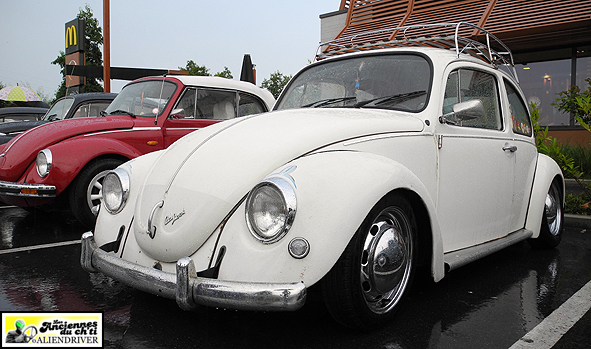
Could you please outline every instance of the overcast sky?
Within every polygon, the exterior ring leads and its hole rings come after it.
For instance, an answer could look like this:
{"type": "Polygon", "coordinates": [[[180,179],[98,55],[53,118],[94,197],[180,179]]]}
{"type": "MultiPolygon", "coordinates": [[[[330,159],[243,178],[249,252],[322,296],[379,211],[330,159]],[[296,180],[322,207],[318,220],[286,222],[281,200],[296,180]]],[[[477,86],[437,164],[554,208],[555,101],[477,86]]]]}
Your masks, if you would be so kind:
{"type": "MultiPolygon", "coordinates": [[[[111,66],[162,69],[175,69],[186,66],[188,59],[208,68],[212,74],[222,71],[227,65],[235,79],[239,79],[243,55],[249,52],[257,70],[257,85],[277,70],[286,75],[294,74],[312,59],[320,39],[320,15],[338,10],[340,0],[254,0],[250,1],[228,0],[207,1],[203,0],[146,0],[140,1],[110,0],[111,66]]],[[[88,4],[101,25],[103,21],[103,0],[0,0],[0,81],[5,85],[26,85],[47,96],[53,97],[62,79],[59,66],[50,64],[65,48],[65,23],[75,18],[81,8],[88,4]]],[[[119,92],[126,82],[112,79],[111,86],[112,92],[119,92]]]]}

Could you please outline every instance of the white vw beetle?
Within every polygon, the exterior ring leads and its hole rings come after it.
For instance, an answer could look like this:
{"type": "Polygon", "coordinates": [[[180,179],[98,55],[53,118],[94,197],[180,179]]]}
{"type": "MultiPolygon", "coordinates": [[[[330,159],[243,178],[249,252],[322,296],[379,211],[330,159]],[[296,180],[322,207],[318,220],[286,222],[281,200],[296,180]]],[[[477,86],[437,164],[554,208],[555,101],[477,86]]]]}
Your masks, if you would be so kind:
{"type": "MultiPolygon", "coordinates": [[[[455,35],[403,41],[407,47],[372,50],[377,45],[366,45],[361,53],[340,54],[355,48],[343,48],[303,69],[288,83],[273,112],[230,120],[191,133],[164,150],[136,158],[120,166],[104,179],[102,207],[93,233],[84,233],[81,263],[88,272],[101,272],[135,288],[176,300],[184,310],[201,305],[246,310],[296,310],[304,304],[308,287],[319,283],[328,308],[337,321],[349,326],[370,327],[391,317],[407,291],[418,266],[427,265],[435,282],[441,280],[447,272],[519,241],[527,240],[539,247],[552,248],[561,241],[564,196],[563,177],[557,163],[536,151],[527,105],[515,77],[499,68],[502,63],[512,64],[512,58],[498,53],[492,47],[458,36],[464,26],[473,31],[472,25],[461,23],[450,27],[455,35]],[[432,43],[446,48],[424,48],[432,43]]],[[[496,38],[480,28],[490,42],[500,43],[496,38]]]]}

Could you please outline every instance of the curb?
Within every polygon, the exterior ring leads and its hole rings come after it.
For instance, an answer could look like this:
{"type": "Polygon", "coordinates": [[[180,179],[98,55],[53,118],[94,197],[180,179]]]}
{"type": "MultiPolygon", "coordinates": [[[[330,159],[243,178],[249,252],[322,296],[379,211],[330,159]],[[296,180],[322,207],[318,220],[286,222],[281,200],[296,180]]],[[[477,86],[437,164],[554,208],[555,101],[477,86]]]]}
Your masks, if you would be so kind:
{"type": "Polygon", "coordinates": [[[568,214],[564,214],[564,226],[570,228],[574,228],[591,229],[591,216],[580,215],[568,214]]]}

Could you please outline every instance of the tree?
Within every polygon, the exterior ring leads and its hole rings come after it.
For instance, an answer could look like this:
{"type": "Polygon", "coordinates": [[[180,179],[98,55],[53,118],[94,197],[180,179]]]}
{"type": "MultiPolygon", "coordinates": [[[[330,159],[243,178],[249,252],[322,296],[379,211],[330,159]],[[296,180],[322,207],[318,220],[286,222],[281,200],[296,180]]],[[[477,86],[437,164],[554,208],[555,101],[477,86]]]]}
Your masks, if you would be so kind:
{"type": "Polygon", "coordinates": [[[188,60],[185,68],[181,67],[178,68],[183,71],[188,71],[189,76],[190,75],[201,76],[211,76],[210,72],[209,74],[209,69],[204,66],[199,66],[192,60],[188,60]]]}
{"type": "Polygon", "coordinates": [[[264,79],[261,85],[262,88],[265,88],[271,92],[276,99],[278,98],[283,89],[292,77],[292,75],[286,76],[277,71],[271,74],[269,79],[264,79]]]}
{"type": "Polygon", "coordinates": [[[216,73],[214,76],[226,78],[231,79],[233,79],[233,76],[231,72],[227,66],[225,66],[223,71],[221,72],[216,73]]]}
{"type": "Polygon", "coordinates": [[[584,81],[589,85],[586,89],[582,89],[574,84],[569,90],[558,93],[559,97],[551,104],[554,106],[560,111],[564,113],[573,113],[576,120],[577,119],[582,119],[586,123],[591,123],[591,116],[588,110],[585,112],[584,105],[584,101],[591,99],[591,78],[588,78],[584,81]]]}
{"type": "MultiPolygon", "coordinates": [[[[92,10],[87,4],[84,9],[80,8],[77,18],[85,20],[85,65],[96,66],[102,66],[103,62],[101,48],[98,46],[103,44],[102,30],[97,19],[93,15],[92,10]]],[[[57,91],[55,96],[55,100],[66,95],[65,78],[65,52],[61,50],[59,56],[50,64],[55,64],[61,66],[61,71],[60,71],[64,78],[57,91]]],[[[86,77],[85,92],[103,92],[104,90],[99,81],[103,79],[91,78],[86,77]]]]}

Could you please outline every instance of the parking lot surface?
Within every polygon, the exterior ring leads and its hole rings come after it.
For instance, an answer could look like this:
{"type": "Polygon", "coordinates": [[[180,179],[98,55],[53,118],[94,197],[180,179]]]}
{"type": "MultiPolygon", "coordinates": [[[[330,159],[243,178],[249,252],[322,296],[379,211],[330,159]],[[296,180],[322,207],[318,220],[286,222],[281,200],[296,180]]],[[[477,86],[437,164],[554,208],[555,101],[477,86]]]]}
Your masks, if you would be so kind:
{"type": "MultiPolygon", "coordinates": [[[[80,266],[80,236],[86,230],[74,222],[66,221],[59,216],[0,206],[0,311],[41,312],[68,311],[103,312],[105,348],[259,348],[264,347],[287,348],[508,348],[521,343],[538,326],[559,326],[546,319],[591,282],[591,232],[583,228],[568,228],[559,247],[553,250],[534,250],[525,242],[511,247],[452,272],[437,284],[420,279],[394,320],[368,332],[359,332],[344,328],[334,322],[322,304],[318,290],[311,288],[307,304],[299,311],[291,313],[259,313],[200,308],[197,312],[183,312],[175,302],[131,289],[100,274],[87,274],[80,266]]],[[[591,330],[591,312],[587,312],[551,345],[555,348],[588,348],[591,330]]]]}

